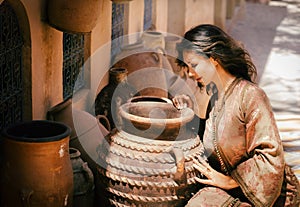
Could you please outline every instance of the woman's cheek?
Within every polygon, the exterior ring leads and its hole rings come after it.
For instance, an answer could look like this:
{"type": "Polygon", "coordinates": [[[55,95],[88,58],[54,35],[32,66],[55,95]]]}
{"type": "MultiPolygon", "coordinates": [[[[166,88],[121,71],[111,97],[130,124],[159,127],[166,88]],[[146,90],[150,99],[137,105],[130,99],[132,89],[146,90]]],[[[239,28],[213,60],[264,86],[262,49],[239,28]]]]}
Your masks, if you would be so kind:
{"type": "Polygon", "coordinates": [[[202,77],[204,84],[207,84],[212,81],[216,71],[213,65],[209,62],[202,62],[197,65],[197,70],[196,70],[200,77],[202,77]]]}

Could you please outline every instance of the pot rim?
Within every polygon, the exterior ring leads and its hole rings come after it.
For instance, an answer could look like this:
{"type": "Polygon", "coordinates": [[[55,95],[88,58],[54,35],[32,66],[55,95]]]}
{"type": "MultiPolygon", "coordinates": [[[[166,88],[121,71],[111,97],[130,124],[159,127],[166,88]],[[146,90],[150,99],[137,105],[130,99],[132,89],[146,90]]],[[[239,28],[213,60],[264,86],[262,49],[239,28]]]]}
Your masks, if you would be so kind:
{"type": "Polygon", "coordinates": [[[141,101],[148,102],[154,102],[167,103],[171,103],[172,105],[172,101],[169,99],[164,97],[148,95],[138,95],[140,96],[135,96],[131,98],[126,102],[130,103],[141,102],[141,101]]]}
{"type": "Polygon", "coordinates": [[[156,109],[157,108],[166,107],[172,107],[176,109],[177,110],[173,105],[172,103],[155,102],[142,101],[138,101],[140,102],[129,102],[124,104],[120,106],[120,115],[124,118],[131,121],[136,122],[147,124],[155,125],[159,125],[166,124],[164,125],[173,124],[184,124],[192,120],[194,116],[194,114],[193,110],[189,108],[185,108],[177,111],[181,113],[181,116],[176,118],[158,119],[160,118],[150,118],[139,116],[132,114],[128,113],[128,108],[133,105],[147,106],[155,104],[156,109]]]}
{"type": "Polygon", "coordinates": [[[18,141],[29,142],[39,142],[37,143],[55,141],[61,140],[70,136],[71,130],[71,128],[65,124],[59,122],[47,120],[31,120],[33,121],[28,121],[16,123],[9,126],[5,128],[4,129],[1,134],[3,138],[6,138],[18,141]]]}

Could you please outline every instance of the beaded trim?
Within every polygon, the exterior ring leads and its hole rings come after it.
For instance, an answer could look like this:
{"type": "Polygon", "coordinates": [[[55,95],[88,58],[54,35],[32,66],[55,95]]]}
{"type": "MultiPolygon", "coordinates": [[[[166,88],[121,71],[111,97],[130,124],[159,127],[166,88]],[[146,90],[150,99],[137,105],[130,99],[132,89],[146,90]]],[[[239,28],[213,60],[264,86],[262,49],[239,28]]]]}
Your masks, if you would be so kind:
{"type": "Polygon", "coordinates": [[[225,99],[229,92],[231,92],[235,85],[240,79],[241,78],[235,78],[228,87],[224,93],[224,96],[222,97],[222,101],[219,105],[218,109],[215,108],[212,115],[212,127],[213,125],[212,131],[212,135],[214,148],[218,159],[221,166],[221,168],[226,175],[229,175],[229,172],[225,164],[225,163],[222,158],[217,141],[216,134],[216,122],[217,112],[219,113],[225,104],[225,99]]]}

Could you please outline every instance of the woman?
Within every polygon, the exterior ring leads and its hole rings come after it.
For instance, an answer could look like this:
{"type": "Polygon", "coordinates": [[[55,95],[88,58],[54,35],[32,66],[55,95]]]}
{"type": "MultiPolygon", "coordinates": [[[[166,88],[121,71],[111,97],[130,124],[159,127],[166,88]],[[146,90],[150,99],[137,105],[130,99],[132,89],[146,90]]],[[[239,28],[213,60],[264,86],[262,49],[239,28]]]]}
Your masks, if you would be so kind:
{"type": "MultiPolygon", "coordinates": [[[[291,170],[286,164],[284,159],[283,148],[270,103],[265,93],[253,81],[256,75],[256,69],[247,51],[243,49],[241,45],[219,28],[213,25],[206,24],[197,26],[185,33],[184,38],[178,46],[178,62],[181,66],[188,67],[190,76],[199,83],[199,87],[204,87],[212,82],[216,85],[218,92],[218,99],[215,103],[209,115],[204,132],[203,141],[208,157],[208,162],[204,160],[194,160],[194,167],[207,178],[197,178],[198,183],[206,184],[204,188],[191,198],[186,206],[253,206],[257,207],[280,206],[299,206],[300,201],[299,194],[300,189],[298,180],[291,170]]],[[[173,99],[174,105],[178,108],[182,108],[185,104],[193,108],[196,103],[192,103],[188,96],[181,95],[173,99]]]]}

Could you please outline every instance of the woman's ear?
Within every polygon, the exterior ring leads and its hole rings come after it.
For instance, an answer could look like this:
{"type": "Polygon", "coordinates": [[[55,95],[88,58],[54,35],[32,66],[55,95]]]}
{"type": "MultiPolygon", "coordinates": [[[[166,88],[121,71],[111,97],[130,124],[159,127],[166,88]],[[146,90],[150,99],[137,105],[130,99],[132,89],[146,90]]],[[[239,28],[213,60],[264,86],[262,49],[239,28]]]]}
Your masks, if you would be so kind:
{"type": "Polygon", "coordinates": [[[218,64],[217,60],[211,57],[209,58],[212,64],[216,67],[217,67],[219,63],[218,64]]]}

